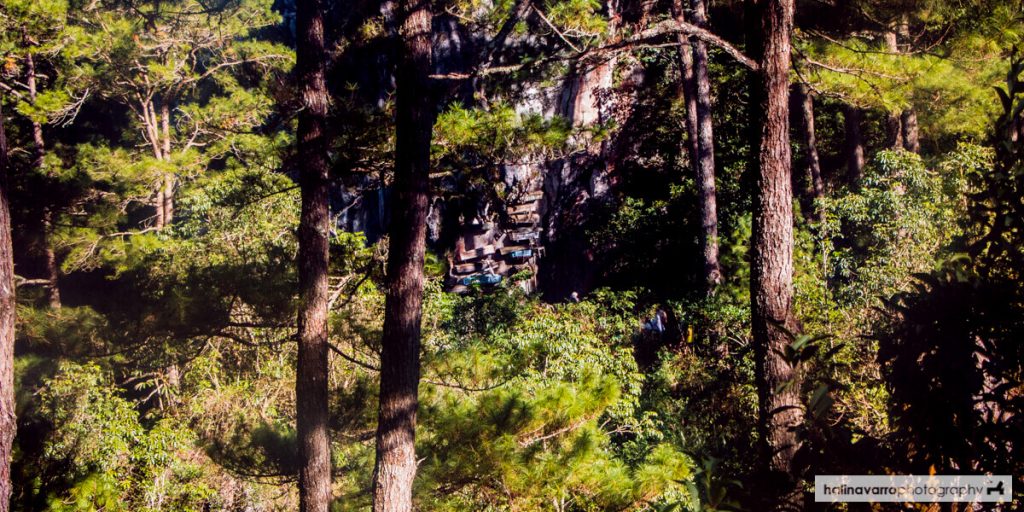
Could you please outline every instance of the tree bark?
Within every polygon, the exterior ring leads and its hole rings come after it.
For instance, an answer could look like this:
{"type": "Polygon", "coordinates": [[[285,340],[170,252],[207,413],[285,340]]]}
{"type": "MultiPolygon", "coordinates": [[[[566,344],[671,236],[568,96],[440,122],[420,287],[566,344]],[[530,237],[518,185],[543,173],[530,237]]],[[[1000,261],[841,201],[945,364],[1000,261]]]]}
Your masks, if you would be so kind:
{"type": "MultiPolygon", "coordinates": [[[[163,185],[163,195],[162,200],[163,218],[165,224],[171,224],[173,220],[174,210],[174,195],[175,177],[174,173],[164,176],[163,185]]],[[[163,148],[162,151],[164,161],[171,162],[170,108],[166,101],[161,105],[161,117],[162,139],[163,148]]]]}
{"type": "Polygon", "coordinates": [[[904,149],[911,152],[919,153],[921,148],[920,145],[918,123],[915,110],[911,107],[903,111],[901,115],[902,130],[902,134],[904,149]]]}
{"type": "Polygon", "coordinates": [[[759,57],[760,70],[752,76],[752,119],[762,119],[760,132],[752,130],[754,148],[759,148],[754,166],[756,182],[754,197],[751,270],[752,328],[756,354],[756,376],[759,400],[759,424],[766,471],[764,494],[770,510],[801,510],[803,503],[799,472],[794,461],[802,442],[798,432],[803,423],[804,414],[800,399],[800,384],[797,369],[783,355],[797,327],[793,309],[793,230],[791,164],[789,137],[789,73],[791,62],[791,42],[795,6],[793,0],[748,0],[751,54],[759,57]]]}
{"type": "Polygon", "coordinates": [[[903,149],[904,144],[903,140],[901,118],[900,113],[887,112],[885,122],[886,124],[887,140],[886,144],[888,148],[894,150],[903,149]]]}
{"type": "MultiPolygon", "coordinates": [[[[48,304],[53,309],[60,309],[61,301],[58,282],[59,276],[59,268],[54,250],[50,239],[52,231],[52,209],[51,205],[45,205],[43,211],[41,241],[46,272],[49,283],[46,287],[48,304]]],[[[45,157],[45,140],[43,134],[42,124],[36,120],[31,119],[33,147],[33,166],[39,173],[44,173],[45,157]]],[[[29,50],[26,54],[26,83],[28,90],[29,102],[34,105],[38,94],[37,77],[33,54],[29,50]]]]}
{"type": "MultiPolygon", "coordinates": [[[[164,139],[161,134],[160,122],[155,111],[156,107],[152,101],[140,101],[141,114],[139,114],[143,122],[144,133],[151,147],[155,160],[164,161],[164,139]]],[[[162,177],[155,187],[156,191],[153,203],[155,212],[154,219],[154,228],[163,229],[167,223],[165,216],[165,191],[164,181],[162,177]]]]}
{"type": "MultiPolygon", "coordinates": [[[[696,98],[697,95],[692,51],[690,45],[690,38],[682,33],[677,33],[677,39],[682,91],[686,115],[687,143],[687,153],[690,165],[696,171],[698,158],[698,139],[697,135],[699,127],[696,98]]],[[[679,22],[685,22],[685,8],[682,0],[674,0],[675,16],[679,22]]]]}
{"type": "MultiPolygon", "coordinates": [[[[901,116],[901,136],[904,150],[919,153],[920,147],[917,117],[913,106],[902,111],[901,116]]],[[[904,49],[910,52],[912,43],[910,33],[908,16],[904,13],[896,29],[897,33],[892,36],[891,42],[898,53],[900,50],[898,42],[898,38],[902,38],[904,42],[904,49]]],[[[890,44],[889,39],[886,44],[890,44]]]]}
{"type": "MultiPolygon", "coordinates": [[[[715,174],[713,124],[710,83],[708,72],[708,54],[705,42],[695,37],[691,42],[693,54],[693,73],[696,86],[697,148],[696,174],[701,203],[702,236],[701,241],[704,269],[704,281],[707,287],[707,294],[712,295],[721,280],[719,260],[717,205],[715,174]]],[[[692,0],[693,23],[702,28],[707,28],[707,13],[706,0],[692,0]]]]}
{"type": "Polygon", "coordinates": [[[12,491],[10,468],[13,442],[16,432],[14,371],[15,290],[12,239],[8,192],[8,150],[4,128],[5,123],[2,108],[4,98],[0,97],[0,512],[7,512],[12,491]]]}
{"type": "Polygon", "coordinates": [[[46,288],[47,292],[47,300],[48,304],[51,309],[60,309],[62,305],[61,297],[59,289],[59,281],[60,269],[55,250],[52,245],[51,237],[53,220],[53,213],[52,209],[49,205],[44,208],[43,215],[43,238],[42,242],[43,246],[45,263],[46,277],[49,283],[46,288]]]}
{"type": "Polygon", "coordinates": [[[156,197],[153,204],[155,208],[154,227],[159,230],[164,228],[165,224],[164,213],[164,188],[161,183],[157,187],[156,197]]]}
{"type": "MultiPolygon", "coordinates": [[[[710,83],[708,75],[708,56],[706,46],[704,42],[679,33],[677,37],[683,96],[686,112],[686,126],[688,134],[687,152],[696,179],[700,204],[700,217],[701,225],[700,240],[703,276],[706,295],[712,295],[721,280],[721,275],[718,254],[717,208],[714,161],[713,124],[710,96],[710,83]]],[[[693,23],[703,27],[706,23],[706,8],[703,0],[693,0],[691,6],[693,10],[693,23]]],[[[673,3],[674,15],[679,22],[686,22],[683,0],[677,0],[673,3]]]]}
{"type": "MultiPolygon", "coordinates": [[[[43,136],[42,124],[33,118],[31,120],[33,144],[33,166],[41,170],[44,162],[45,154],[45,142],[43,136]]],[[[29,103],[34,105],[37,97],[37,77],[33,55],[30,51],[26,53],[26,85],[28,89],[29,103]]]]}
{"type": "MultiPolygon", "coordinates": [[[[895,150],[903,148],[903,141],[901,117],[899,112],[886,112],[887,146],[891,149],[895,150]]],[[[895,55],[899,53],[898,41],[896,32],[889,30],[882,35],[888,52],[895,55]]]]}
{"type": "Polygon", "coordinates": [[[420,366],[419,360],[424,272],[426,221],[428,215],[430,147],[436,109],[429,77],[432,64],[431,30],[433,17],[429,3],[404,0],[400,3],[401,25],[396,74],[396,123],[394,200],[389,232],[389,252],[386,273],[386,295],[381,357],[380,389],[372,506],[373,512],[411,512],[413,484],[416,472],[415,444],[420,366]]]}
{"type": "Polygon", "coordinates": [[[296,72],[303,107],[298,116],[298,153],[300,169],[301,204],[298,265],[300,302],[298,317],[298,353],[296,377],[296,419],[300,461],[299,474],[300,512],[328,512],[331,499],[331,462],[329,432],[328,381],[328,278],[330,218],[329,211],[328,178],[329,168],[327,128],[330,99],[326,84],[326,66],[328,57],[325,44],[322,0],[299,0],[296,5],[297,49],[296,72]]]}
{"type": "Polygon", "coordinates": [[[845,147],[847,158],[847,178],[850,185],[854,188],[859,187],[863,177],[863,170],[865,162],[863,139],[861,129],[862,113],[858,107],[846,104],[844,108],[845,147]]]}
{"type": "Polygon", "coordinates": [[[824,185],[821,170],[820,158],[818,153],[815,128],[814,103],[808,86],[803,83],[798,83],[793,87],[794,103],[799,109],[800,119],[800,127],[804,141],[805,156],[807,163],[807,170],[806,177],[808,193],[810,199],[808,212],[810,220],[821,221],[821,216],[817,208],[817,201],[824,197],[824,185]]]}

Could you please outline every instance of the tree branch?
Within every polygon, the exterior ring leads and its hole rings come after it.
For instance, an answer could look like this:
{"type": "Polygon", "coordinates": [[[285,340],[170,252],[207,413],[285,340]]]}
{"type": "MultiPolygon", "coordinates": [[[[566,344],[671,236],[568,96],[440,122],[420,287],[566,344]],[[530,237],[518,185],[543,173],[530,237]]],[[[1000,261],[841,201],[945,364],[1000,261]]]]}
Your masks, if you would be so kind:
{"type": "MultiPolygon", "coordinates": [[[[673,20],[666,20],[627,39],[603,46],[580,51],[574,46],[578,52],[573,55],[552,57],[535,61],[529,64],[534,66],[573,60],[579,60],[607,55],[614,52],[630,50],[642,46],[666,36],[680,33],[697,38],[722,50],[739,63],[754,71],[759,70],[759,64],[730,43],[710,31],[690,23],[673,20]]],[[[479,69],[476,73],[464,73],[432,74],[430,78],[441,80],[463,80],[493,74],[516,72],[526,67],[525,63],[479,69]]],[[[673,46],[679,43],[668,43],[664,46],[673,46]]]]}
{"type": "Polygon", "coordinates": [[[583,53],[583,51],[569,40],[566,35],[553,24],[544,14],[540,9],[535,6],[531,5],[532,8],[545,23],[562,41],[577,53],[583,53]]]}
{"type": "Polygon", "coordinates": [[[686,35],[692,36],[720,49],[732,57],[736,61],[750,69],[755,71],[759,70],[759,64],[730,43],[719,36],[706,29],[684,21],[672,20],[667,20],[651,27],[624,41],[619,44],[628,44],[634,42],[641,42],[659,37],[666,34],[682,33],[686,35]]]}

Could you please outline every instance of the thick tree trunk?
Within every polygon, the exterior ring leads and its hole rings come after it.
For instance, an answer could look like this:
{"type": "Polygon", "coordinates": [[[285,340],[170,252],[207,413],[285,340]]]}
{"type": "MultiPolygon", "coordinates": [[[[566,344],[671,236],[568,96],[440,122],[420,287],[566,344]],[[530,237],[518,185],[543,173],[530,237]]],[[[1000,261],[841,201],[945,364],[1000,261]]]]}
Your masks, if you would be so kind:
{"type": "Polygon", "coordinates": [[[162,204],[163,214],[165,225],[169,225],[173,222],[174,208],[174,194],[175,178],[173,174],[164,177],[162,195],[163,200],[162,204]]]}
{"type": "Polygon", "coordinates": [[[751,54],[758,57],[760,67],[752,84],[754,119],[762,120],[761,131],[753,133],[758,153],[755,169],[756,185],[754,197],[751,272],[752,328],[756,354],[756,373],[759,402],[759,426],[766,464],[764,495],[771,510],[801,510],[803,502],[799,473],[794,461],[802,442],[798,432],[803,423],[799,376],[796,368],[784,357],[785,347],[791,343],[790,334],[797,330],[793,307],[793,230],[791,164],[789,137],[789,77],[794,10],[794,0],[748,0],[752,24],[750,38],[751,54]]]}
{"type": "Polygon", "coordinates": [[[855,188],[859,187],[863,177],[863,170],[865,162],[863,139],[861,129],[862,113],[858,107],[851,105],[844,105],[845,148],[847,159],[847,179],[850,185],[855,188]]]}
{"type": "MultiPolygon", "coordinates": [[[[44,162],[45,154],[45,142],[43,136],[42,124],[34,119],[31,122],[32,127],[33,149],[33,164],[36,168],[41,170],[44,162]]],[[[34,61],[34,55],[30,52],[26,52],[26,84],[28,89],[29,103],[34,104],[37,96],[37,76],[34,61]]]]}
{"type": "Polygon", "coordinates": [[[813,98],[807,85],[803,83],[798,83],[793,87],[794,100],[793,104],[799,109],[800,121],[800,128],[802,132],[804,143],[805,157],[807,164],[806,178],[809,200],[808,218],[820,222],[821,217],[816,205],[817,201],[824,197],[824,184],[821,172],[821,165],[817,147],[813,98]]]}
{"type": "MultiPolygon", "coordinates": [[[[702,236],[701,241],[704,269],[704,279],[708,295],[713,294],[721,279],[719,259],[717,205],[715,175],[713,123],[712,112],[710,82],[708,71],[708,55],[706,44],[699,39],[694,38],[691,43],[693,51],[693,73],[696,86],[697,142],[697,150],[696,173],[701,205],[702,236]]],[[[693,23],[707,29],[707,13],[706,0],[692,0],[693,23]]]]}
{"type": "Polygon", "coordinates": [[[920,146],[918,124],[916,113],[913,108],[908,108],[903,111],[901,115],[902,133],[903,144],[905,149],[910,152],[919,153],[921,148],[920,146]]]}
{"type": "Polygon", "coordinates": [[[299,0],[296,5],[297,51],[296,71],[303,107],[298,116],[298,152],[300,169],[301,207],[298,265],[300,302],[298,317],[298,353],[296,379],[296,419],[300,458],[299,477],[300,511],[305,512],[328,512],[331,499],[331,467],[328,398],[328,277],[330,217],[329,213],[328,178],[329,168],[327,134],[329,95],[326,84],[327,55],[324,36],[323,6],[320,0],[299,0]]]}
{"type": "MultiPolygon", "coordinates": [[[[52,224],[52,210],[50,206],[46,205],[43,212],[41,242],[46,272],[49,283],[46,288],[48,304],[53,309],[60,309],[61,301],[58,282],[59,278],[59,267],[57,263],[56,255],[51,242],[52,224]]],[[[45,164],[45,142],[41,123],[33,119],[31,123],[32,127],[33,151],[33,166],[40,172],[45,172],[43,168],[45,164]]],[[[33,54],[29,51],[26,55],[26,83],[28,90],[29,102],[34,105],[37,97],[37,76],[33,54]]]]}
{"type": "MultiPolygon", "coordinates": [[[[155,159],[159,161],[165,160],[164,148],[166,140],[161,133],[161,124],[156,112],[156,107],[152,101],[141,101],[139,107],[142,111],[138,114],[142,119],[145,136],[152,150],[155,159]]],[[[153,201],[154,211],[154,228],[163,229],[170,219],[165,219],[165,180],[161,179],[155,185],[155,197],[153,201]]]]}
{"type": "Polygon", "coordinates": [[[16,431],[14,373],[15,293],[13,256],[7,177],[8,173],[8,151],[4,128],[5,122],[2,109],[3,99],[0,96],[0,512],[7,512],[12,491],[10,468],[13,442],[16,431]]]}
{"type": "Polygon", "coordinates": [[[424,271],[426,220],[428,214],[430,147],[436,112],[429,75],[432,63],[431,31],[432,15],[429,3],[415,3],[403,0],[399,10],[404,19],[400,32],[401,42],[396,75],[396,128],[394,200],[389,232],[389,252],[387,266],[385,312],[382,341],[379,406],[372,506],[373,512],[412,512],[412,484],[416,473],[415,442],[420,366],[419,360],[424,271]]]}

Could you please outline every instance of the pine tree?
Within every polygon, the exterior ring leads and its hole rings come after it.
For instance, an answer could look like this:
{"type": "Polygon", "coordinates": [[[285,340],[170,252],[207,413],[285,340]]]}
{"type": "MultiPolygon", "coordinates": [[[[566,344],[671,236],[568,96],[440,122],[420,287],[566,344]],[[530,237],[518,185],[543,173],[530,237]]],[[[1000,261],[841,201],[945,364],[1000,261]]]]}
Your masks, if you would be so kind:
{"type": "Polygon", "coordinates": [[[376,442],[376,461],[373,476],[373,512],[412,512],[412,486],[416,471],[415,440],[420,372],[420,344],[429,189],[430,147],[436,115],[436,106],[429,76],[433,65],[432,38],[433,13],[429,4],[404,0],[399,3],[398,12],[401,23],[397,40],[395,162],[394,202],[389,231],[389,252],[386,275],[386,296],[382,339],[379,408],[376,442]]]}
{"type": "MultiPolygon", "coordinates": [[[[135,116],[141,141],[152,159],[148,167],[153,171],[147,176],[152,192],[152,227],[158,230],[173,222],[176,190],[215,155],[208,154],[211,148],[220,148],[231,135],[259,125],[268,113],[267,100],[244,88],[234,73],[247,66],[269,70],[280,67],[292,59],[290,53],[280,46],[244,37],[273,23],[276,17],[265,2],[254,0],[227,4],[212,10],[196,0],[180,0],[173,2],[147,1],[132,5],[111,4],[112,8],[88,10],[80,14],[79,24],[101,28],[90,32],[78,58],[90,73],[87,77],[104,95],[126,105],[135,116]]],[[[134,158],[146,158],[141,153],[134,158]]]]}
{"type": "MultiPolygon", "coordinates": [[[[706,43],[700,39],[679,33],[677,37],[680,65],[686,109],[687,130],[689,139],[688,151],[698,186],[700,209],[701,237],[700,241],[703,264],[703,280],[708,295],[712,295],[722,278],[719,262],[717,200],[715,180],[714,143],[708,56],[706,43]]],[[[707,8],[704,0],[692,0],[691,7],[693,25],[704,29],[707,24],[707,8]]],[[[674,4],[675,17],[678,23],[685,23],[683,0],[676,0],[674,4]]]]}
{"type": "Polygon", "coordinates": [[[288,68],[294,55],[287,47],[261,38],[259,34],[280,19],[263,0],[247,0],[211,8],[192,0],[170,2],[143,2],[131,6],[119,3],[101,4],[68,13],[67,42],[60,50],[59,86],[51,93],[70,104],[83,103],[119,111],[126,108],[132,124],[112,126],[123,134],[117,141],[95,140],[73,146],[71,156],[57,162],[59,173],[77,186],[66,209],[77,213],[55,217],[56,234],[67,253],[62,264],[66,271],[89,269],[124,259],[136,244],[142,251],[151,250],[155,234],[175,218],[175,196],[228,159],[244,157],[248,149],[271,142],[273,134],[265,136],[258,130],[273,113],[274,105],[269,88],[288,68]],[[117,190],[118,194],[104,194],[102,190],[117,190]]]}
{"type": "Polygon", "coordinates": [[[793,105],[797,108],[799,115],[799,129],[803,137],[803,145],[807,167],[805,188],[809,197],[808,206],[808,218],[817,221],[822,220],[817,204],[825,195],[824,182],[822,174],[820,157],[818,151],[817,137],[815,129],[815,122],[814,99],[807,84],[801,82],[793,85],[793,105]]]}
{"type": "Polygon", "coordinates": [[[865,152],[861,126],[863,118],[861,110],[853,105],[844,105],[843,111],[845,142],[845,148],[847,164],[847,182],[854,188],[859,187],[863,174],[865,162],[865,152]]]}
{"type": "Polygon", "coordinates": [[[16,297],[9,197],[8,174],[9,163],[3,104],[6,95],[0,93],[0,512],[7,512],[12,492],[12,486],[10,465],[13,454],[12,448],[17,428],[15,412],[14,348],[15,340],[15,315],[16,297]]]}
{"type": "Polygon", "coordinates": [[[795,6],[793,0],[749,0],[750,31],[749,50],[760,63],[759,72],[752,74],[753,119],[762,119],[760,130],[752,129],[752,148],[758,148],[753,164],[755,179],[751,257],[751,317],[755,351],[759,417],[758,423],[767,473],[762,496],[772,510],[802,510],[803,498],[795,459],[802,442],[800,432],[804,417],[800,394],[800,377],[793,363],[784,356],[797,327],[793,306],[793,229],[791,163],[789,136],[789,76],[791,60],[791,44],[795,6]]]}
{"type": "MultiPolygon", "coordinates": [[[[62,75],[67,67],[61,54],[66,50],[71,32],[67,27],[68,5],[63,1],[45,0],[38,2],[10,1],[0,7],[0,29],[5,33],[0,38],[0,51],[8,56],[8,68],[0,72],[0,85],[19,101],[18,111],[30,126],[32,151],[30,164],[33,172],[41,178],[48,188],[58,189],[54,170],[47,161],[47,145],[44,133],[44,124],[55,122],[66,124],[73,120],[86,95],[77,85],[68,84],[62,75]]],[[[55,248],[53,219],[59,212],[59,194],[50,194],[42,198],[41,215],[40,245],[45,273],[47,302],[53,310],[61,307],[59,284],[60,271],[55,248]]]]}
{"type": "Polygon", "coordinates": [[[326,81],[327,57],[322,3],[317,0],[298,0],[296,13],[297,47],[296,76],[303,108],[299,114],[297,137],[302,207],[299,228],[299,247],[298,264],[300,309],[298,317],[298,359],[296,371],[296,418],[299,446],[299,477],[300,511],[305,512],[327,512],[331,501],[331,453],[330,449],[328,379],[329,370],[328,347],[328,290],[330,217],[329,208],[328,113],[330,102],[326,81]]]}

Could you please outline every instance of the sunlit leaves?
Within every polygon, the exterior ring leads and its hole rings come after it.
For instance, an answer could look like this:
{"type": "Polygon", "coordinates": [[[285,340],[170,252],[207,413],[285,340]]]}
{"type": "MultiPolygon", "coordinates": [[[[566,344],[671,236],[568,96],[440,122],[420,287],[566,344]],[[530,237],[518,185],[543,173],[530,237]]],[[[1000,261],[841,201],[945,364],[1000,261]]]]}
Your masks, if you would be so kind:
{"type": "Polygon", "coordinates": [[[66,464],[70,473],[64,476],[74,482],[65,495],[57,494],[50,497],[51,509],[57,511],[81,511],[112,506],[114,510],[154,510],[156,501],[178,502],[184,510],[195,509],[212,491],[195,477],[201,476],[185,452],[191,448],[191,435],[171,420],[161,421],[149,428],[142,425],[135,409],[108,380],[101,369],[95,365],[69,364],[61,365],[57,373],[40,392],[40,414],[55,427],[45,440],[43,455],[45,462],[66,464]]]}

